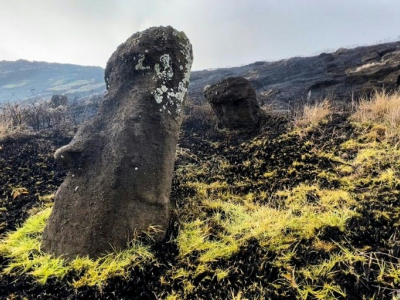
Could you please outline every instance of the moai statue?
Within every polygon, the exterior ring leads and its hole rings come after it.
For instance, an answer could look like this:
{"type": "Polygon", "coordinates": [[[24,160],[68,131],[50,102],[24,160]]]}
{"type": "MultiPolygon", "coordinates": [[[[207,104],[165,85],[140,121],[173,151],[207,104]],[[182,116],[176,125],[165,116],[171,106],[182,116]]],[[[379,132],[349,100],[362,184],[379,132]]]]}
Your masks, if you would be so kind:
{"type": "Polygon", "coordinates": [[[55,154],[56,160],[64,164],[69,170],[67,177],[56,193],[54,207],[43,235],[42,250],[55,255],[70,258],[87,255],[93,259],[113,249],[124,249],[135,234],[145,231],[151,226],[158,227],[158,233],[153,237],[158,241],[164,238],[169,222],[169,197],[172,181],[176,147],[181,123],[182,110],[187,92],[192,62],[192,47],[185,34],[170,27],[155,27],[135,34],[117,48],[109,60],[105,72],[105,79],[108,92],[103,99],[98,115],[88,123],[82,126],[71,143],[57,150],[55,154]]]}

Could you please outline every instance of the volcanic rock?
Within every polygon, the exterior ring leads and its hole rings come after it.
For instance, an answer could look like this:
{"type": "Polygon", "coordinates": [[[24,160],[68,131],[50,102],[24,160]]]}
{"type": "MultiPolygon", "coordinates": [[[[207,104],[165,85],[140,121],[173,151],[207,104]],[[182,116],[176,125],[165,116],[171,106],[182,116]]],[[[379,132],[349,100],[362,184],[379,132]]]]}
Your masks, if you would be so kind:
{"type": "Polygon", "coordinates": [[[206,88],[204,92],[205,97],[211,105],[215,114],[216,114],[219,126],[231,129],[255,129],[259,124],[261,119],[262,113],[258,103],[255,90],[247,79],[240,77],[230,77],[212,86],[206,88]]]}
{"type": "Polygon", "coordinates": [[[187,92],[192,61],[192,46],[183,32],[179,32],[171,27],[154,27],[133,35],[114,52],[108,62],[105,72],[105,80],[108,91],[101,104],[98,115],[80,129],[71,143],[57,150],[54,157],[69,169],[69,174],[56,193],[54,207],[43,235],[42,249],[57,256],[61,255],[69,259],[78,256],[88,256],[94,258],[113,249],[124,249],[136,235],[153,228],[155,241],[162,240],[165,236],[169,221],[169,200],[175,157],[175,153],[181,121],[181,112],[187,92]]]}
{"type": "Polygon", "coordinates": [[[363,63],[373,61],[380,59],[380,56],[378,52],[377,51],[373,51],[369,53],[368,53],[361,58],[361,60],[363,63]]]}
{"type": "Polygon", "coordinates": [[[380,60],[370,62],[357,67],[349,68],[346,71],[347,75],[346,82],[352,85],[360,85],[359,90],[365,94],[369,93],[376,87],[382,87],[388,90],[393,90],[398,89],[400,82],[400,51],[394,51],[384,55],[380,60]]]}

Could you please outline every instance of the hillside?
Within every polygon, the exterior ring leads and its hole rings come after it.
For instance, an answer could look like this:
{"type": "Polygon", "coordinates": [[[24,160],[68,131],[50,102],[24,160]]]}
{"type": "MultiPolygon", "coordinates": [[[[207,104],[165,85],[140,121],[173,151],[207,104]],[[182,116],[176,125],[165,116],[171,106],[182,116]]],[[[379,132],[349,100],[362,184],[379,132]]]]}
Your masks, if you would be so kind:
{"type": "MultiPolygon", "coordinates": [[[[212,84],[231,76],[237,76],[244,77],[250,80],[257,92],[258,100],[263,104],[274,104],[274,108],[285,109],[290,109],[297,104],[309,100],[319,99],[330,96],[339,101],[349,101],[354,97],[370,92],[373,87],[386,87],[392,89],[397,87],[400,83],[400,42],[390,43],[346,49],[342,48],[332,53],[323,53],[317,56],[307,57],[298,57],[272,62],[258,62],[245,66],[192,72],[189,90],[189,96],[199,103],[203,101],[203,90],[206,85],[212,84]]],[[[88,67],[73,65],[55,64],[20,60],[15,62],[0,62],[0,102],[10,100],[14,101],[35,95],[39,97],[66,93],[72,96],[86,96],[90,93],[104,91],[104,70],[99,67],[88,67]]]]}
{"type": "Polygon", "coordinates": [[[91,67],[68,64],[64,64],[40,62],[32,62],[24,60],[12,61],[0,61],[0,102],[16,101],[33,97],[35,98],[48,97],[54,94],[67,94],[71,97],[78,96],[87,96],[93,93],[102,92],[105,88],[104,79],[104,70],[99,67],[91,67]]]}
{"type": "Polygon", "coordinates": [[[298,57],[272,62],[258,62],[242,67],[193,72],[191,77],[190,94],[195,100],[201,101],[204,85],[213,84],[227,77],[236,76],[244,77],[249,80],[257,91],[258,99],[262,104],[273,104],[277,108],[286,109],[291,108],[297,103],[309,100],[319,100],[328,96],[340,101],[348,101],[365,93],[369,93],[374,87],[396,88],[400,83],[400,42],[396,42],[370,46],[366,46],[349,49],[341,48],[332,53],[322,53],[318,56],[306,57],[298,57]]]}

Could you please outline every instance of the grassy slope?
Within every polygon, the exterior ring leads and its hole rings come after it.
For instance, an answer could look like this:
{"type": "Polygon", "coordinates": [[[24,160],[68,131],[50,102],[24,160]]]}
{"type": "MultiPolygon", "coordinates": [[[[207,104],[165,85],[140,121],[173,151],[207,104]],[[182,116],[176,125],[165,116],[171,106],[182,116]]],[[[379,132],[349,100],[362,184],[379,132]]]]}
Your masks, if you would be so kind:
{"type": "MultiPolygon", "coordinates": [[[[121,293],[113,286],[115,279],[104,280],[115,276],[122,281],[127,281],[138,272],[153,274],[148,284],[155,298],[164,299],[305,299],[392,299],[400,285],[398,228],[400,216],[400,151],[397,147],[399,127],[392,109],[400,102],[398,96],[395,104],[389,108],[376,100],[373,106],[366,105],[349,119],[345,115],[336,114],[317,120],[315,116],[324,115],[309,109],[304,114],[312,112],[314,117],[303,115],[296,120],[297,127],[285,129],[274,119],[257,136],[219,131],[208,126],[205,110],[198,108],[195,115],[186,121],[180,143],[172,194],[176,213],[167,244],[155,245],[150,249],[146,240],[137,241],[124,253],[112,254],[96,262],[80,259],[71,264],[50,258],[41,253],[38,247],[45,214],[33,216],[20,230],[5,237],[0,247],[0,252],[10,260],[2,265],[3,272],[14,274],[28,273],[42,283],[53,276],[59,277],[62,283],[68,282],[84,294],[87,285],[95,285],[102,296],[121,293]]],[[[329,108],[320,106],[325,112],[329,108]]]]}
{"type": "Polygon", "coordinates": [[[66,64],[39,62],[32,62],[24,60],[16,61],[0,61],[0,75],[1,79],[0,86],[0,103],[7,102],[16,102],[20,100],[31,98],[37,99],[39,98],[50,97],[54,94],[68,94],[71,99],[75,96],[81,97],[90,95],[94,93],[99,93],[105,91],[104,76],[104,70],[100,67],[95,67],[66,64]]]}

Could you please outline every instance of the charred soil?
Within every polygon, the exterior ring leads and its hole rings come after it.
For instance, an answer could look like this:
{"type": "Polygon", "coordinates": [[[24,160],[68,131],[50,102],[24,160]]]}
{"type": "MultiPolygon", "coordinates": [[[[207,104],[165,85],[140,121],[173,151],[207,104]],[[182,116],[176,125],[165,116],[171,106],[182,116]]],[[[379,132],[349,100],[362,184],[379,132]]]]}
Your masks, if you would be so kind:
{"type": "MultiPolygon", "coordinates": [[[[20,272],[0,275],[0,299],[296,299],[392,299],[400,285],[399,265],[400,183],[397,170],[392,174],[388,170],[400,164],[400,160],[373,162],[382,154],[375,138],[374,154],[363,153],[371,141],[348,120],[348,114],[335,114],[316,128],[300,132],[293,130],[285,118],[277,117],[255,133],[221,131],[208,124],[191,123],[190,119],[185,121],[180,138],[171,198],[175,212],[166,241],[152,245],[156,263],[129,268],[124,275],[111,278],[100,288],[87,286],[75,288],[70,284],[80,275],[70,271],[63,279],[51,278],[42,286],[28,273],[20,272]]],[[[42,196],[55,192],[65,177],[63,169],[55,164],[52,156],[56,148],[68,142],[70,138],[48,134],[0,141],[0,162],[1,167],[0,232],[2,236],[22,225],[32,210],[43,205],[42,196]]],[[[0,255],[0,273],[7,268],[10,259],[0,255]]]]}

